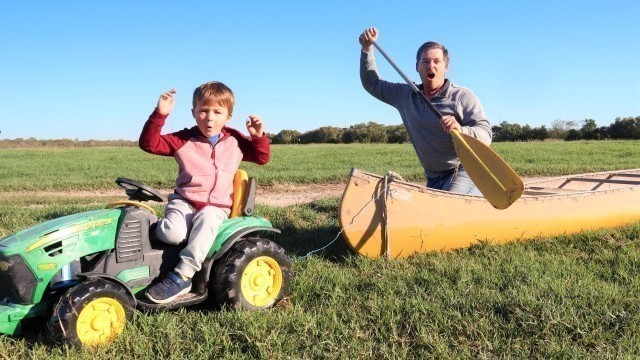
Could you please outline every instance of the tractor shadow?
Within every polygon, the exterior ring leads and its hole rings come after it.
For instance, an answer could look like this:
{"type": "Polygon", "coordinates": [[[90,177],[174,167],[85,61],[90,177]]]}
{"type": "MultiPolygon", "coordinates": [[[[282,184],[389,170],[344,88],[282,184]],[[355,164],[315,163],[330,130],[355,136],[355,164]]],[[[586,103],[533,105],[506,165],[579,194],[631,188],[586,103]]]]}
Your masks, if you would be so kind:
{"type": "Polygon", "coordinates": [[[282,233],[270,235],[272,240],[282,246],[291,258],[303,258],[309,256],[317,256],[333,262],[342,263],[348,258],[354,256],[341,235],[338,220],[338,206],[339,198],[314,201],[310,203],[290,206],[282,208],[270,207],[259,207],[257,212],[259,216],[269,218],[275,228],[279,229],[282,233]]]}

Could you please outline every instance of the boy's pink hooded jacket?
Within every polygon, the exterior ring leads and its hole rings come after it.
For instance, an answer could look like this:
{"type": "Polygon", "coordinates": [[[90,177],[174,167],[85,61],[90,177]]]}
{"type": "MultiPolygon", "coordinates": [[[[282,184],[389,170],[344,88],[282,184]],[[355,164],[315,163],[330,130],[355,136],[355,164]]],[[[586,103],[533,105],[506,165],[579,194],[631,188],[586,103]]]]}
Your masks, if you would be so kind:
{"type": "Polygon", "coordinates": [[[270,145],[266,134],[259,138],[247,138],[237,130],[227,127],[223,128],[219,139],[215,146],[201,133],[197,126],[161,136],[161,130],[168,115],[160,114],[156,109],[150,116],[143,128],[139,141],[140,148],[149,153],[168,156],[174,156],[178,164],[178,176],[175,183],[175,191],[189,201],[194,208],[198,210],[210,205],[226,209],[230,209],[233,199],[233,178],[241,161],[247,161],[265,165],[270,159],[270,145]]]}

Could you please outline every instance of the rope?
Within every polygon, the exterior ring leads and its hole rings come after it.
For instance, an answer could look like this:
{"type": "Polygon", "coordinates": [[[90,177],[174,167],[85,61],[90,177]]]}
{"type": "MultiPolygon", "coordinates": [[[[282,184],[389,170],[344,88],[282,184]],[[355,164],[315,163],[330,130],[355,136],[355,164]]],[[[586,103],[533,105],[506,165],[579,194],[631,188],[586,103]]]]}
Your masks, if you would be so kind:
{"type": "MultiPolygon", "coordinates": [[[[404,180],[400,175],[389,170],[385,176],[385,186],[376,197],[374,197],[364,205],[352,219],[350,223],[341,228],[337,235],[328,243],[320,248],[313,250],[309,252],[305,255],[297,258],[298,259],[305,259],[311,255],[324,250],[337,241],[346,228],[352,225],[357,217],[373,202],[377,200],[384,194],[386,195],[388,189],[394,179],[404,180]],[[390,179],[392,181],[387,181],[390,179]]],[[[386,224],[383,225],[386,227],[386,224]]],[[[384,220],[386,221],[386,217],[384,220]]]]}

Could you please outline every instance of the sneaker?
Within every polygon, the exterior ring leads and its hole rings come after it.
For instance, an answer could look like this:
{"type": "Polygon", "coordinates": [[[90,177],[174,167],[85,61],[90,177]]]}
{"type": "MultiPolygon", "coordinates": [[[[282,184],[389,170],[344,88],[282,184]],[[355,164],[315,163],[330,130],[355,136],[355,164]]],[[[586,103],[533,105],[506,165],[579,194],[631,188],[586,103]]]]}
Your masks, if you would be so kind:
{"type": "Polygon", "coordinates": [[[150,287],[145,293],[146,297],[155,303],[164,304],[172,301],[179,296],[190,292],[192,285],[192,279],[183,280],[182,276],[174,272],[170,272],[163,280],[150,287]]]}

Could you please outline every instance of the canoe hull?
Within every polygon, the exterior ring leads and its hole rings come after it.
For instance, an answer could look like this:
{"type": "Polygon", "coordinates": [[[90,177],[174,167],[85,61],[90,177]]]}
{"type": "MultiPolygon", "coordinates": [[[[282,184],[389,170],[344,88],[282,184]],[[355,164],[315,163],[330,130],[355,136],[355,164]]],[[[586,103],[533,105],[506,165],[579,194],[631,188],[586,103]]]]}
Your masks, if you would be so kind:
{"type": "MultiPolygon", "coordinates": [[[[457,194],[431,189],[400,181],[385,181],[385,177],[353,169],[340,204],[339,219],[345,240],[354,252],[370,257],[387,256],[393,258],[400,258],[434,250],[448,250],[466,247],[482,241],[494,243],[504,243],[525,239],[575,233],[581,231],[615,227],[640,221],[640,186],[624,185],[600,185],[598,191],[592,191],[593,184],[565,193],[535,195],[535,191],[531,190],[505,210],[496,210],[483,197],[457,194]]],[[[556,187],[566,179],[560,177],[531,184],[533,188],[547,189],[556,187]]],[[[587,175],[607,177],[611,173],[595,173],[587,175]]]]}

